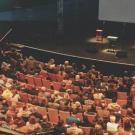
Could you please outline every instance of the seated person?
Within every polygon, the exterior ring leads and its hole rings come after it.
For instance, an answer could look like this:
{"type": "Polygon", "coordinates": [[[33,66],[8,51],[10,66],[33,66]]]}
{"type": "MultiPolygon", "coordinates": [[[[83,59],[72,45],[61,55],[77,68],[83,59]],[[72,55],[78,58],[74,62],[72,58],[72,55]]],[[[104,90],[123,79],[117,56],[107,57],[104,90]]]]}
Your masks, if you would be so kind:
{"type": "Polygon", "coordinates": [[[73,111],[72,115],[67,118],[66,121],[67,124],[70,125],[73,123],[75,123],[79,125],[81,123],[80,119],[78,119],[75,115],[78,113],[75,111],[73,111]]]}
{"type": "Polygon", "coordinates": [[[30,132],[34,131],[38,132],[36,131],[41,131],[42,129],[41,125],[36,121],[36,117],[34,116],[30,116],[29,120],[26,124],[26,125],[28,128],[30,132]]]}
{"type": "Polygon", "coordinates": [[[72,111],[80,112],[84,111],[82,109],[81,103],[79,101],[75,101],[77,102],[71,104],[71,107],[72,111]]]}
{"type": "Polygon", "coordinates": [[[112,101],[112,103],[109,103],[107,107],[108,110],[115,112],[119,112],[121,109],[120,105],[118,103],[117,105],[116,98],[113,98],[112,101]]]}
{"type": "Polygon", "coordinates": [[[64,121],[60,120],[56,126],[54,128],[54,134],[52,135],[61,135],[62,133],[65,134],[66,132],[66,127],[64,125],[64,121]]]}
{"type": "Polygon", "coordinates": [[[89,105],[86,112],[84,113],[91,114],[95,114],[96,112],[96,105],[94,104],[90,105],[89,105]]]}
{"type": "Polygon", "coordinates": [[[13,94],[10,89],[7,88],[3,91],[2,96],[4,99],[11,99],[13,95],[13,94]]]}
{"type": "Polygon", "coordinates": [[[25,126],[25,122],[22,117],[16,117],[14,120],[14,127],[17,128],[24,126],[25,126]]]}
{"type": "Polygon", "coordinates": [[[131,119],[127,119],[124,123],[124,134],[122,135],[133,135],[132,128],[132,124],[130,120],[131,119]]]}
{"type": "Polygon", "coordinates": [[[116,117],[113,115],[111,115],[110,118],[110,122],[107,122],[107,132],[108,132],[113,135],[115,135],[117,133],[119,125],[120,124],[116,123],[116,117]]]}
{"type": "Polygon", "coordinates": [[[77,124],[76,123],[72,123],[70,128],[69,126],[67,129],[67,135],[83,135],[83,130],[81,128],[77,127],[77,124]]]}
{"type": "Polygon", "coordinates": [[[104,98],[104,97],[103,93],[97,90],[96,90],[94,94],[93,93],[93,98],[96,99],[100,100],[104,98]]]}

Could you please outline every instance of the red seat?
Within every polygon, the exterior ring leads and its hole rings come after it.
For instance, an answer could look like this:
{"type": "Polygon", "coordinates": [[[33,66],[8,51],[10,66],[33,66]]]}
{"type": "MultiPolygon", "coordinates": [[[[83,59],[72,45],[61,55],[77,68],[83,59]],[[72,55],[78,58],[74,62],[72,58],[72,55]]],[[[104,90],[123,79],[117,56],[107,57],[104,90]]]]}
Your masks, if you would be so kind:
{"type": "Polygon", "coordinates": [[[72,89],[71,85],[66,85],[65,88],[68,89],[72,89]]]}
{"type": "Polygon", "coordinates": [[[133,100],[132,103],[132,108],[135,109],[135,100],[133,100]]]}
{"type": "Polygon", "coordinates": [[[43,86],[49,89],[50,89],[51,85],[51,82],[48,80],[42,79],[43,86]]]}
{"type": "Polygon", "coordinates": [[[59,120],[58,110],[56,109],[48,108],[48,112],[49,120],[52,124],[57,124],[59,120]]]}
{"type": "Polygon", "coordinates": [[[76,94],[71,94],[70,97],[72,99],[76,99],[78,95],[76,94]]]}
{"type": "Polygon", "coordinates": [[[66,119],[70,116],[70,112],[63,111],[59,111],[60,120],[64,120],[65,123],[66,121],[66,119]]]}
{"type": "Polygon", "coordinates": [[[117,92],[117,99],[119,99],[123,100],[127,99],[128,95],[127,97],[127,92],[117,92]]]}
{"type": "Polygon", "coordinates": [[[26,89],[31,90],[35,87],[34,86],[30,84],[27,84],[25,85],[26,89]]]}
{"type": "Polygon", "coordinates": [[[42,81],[42,79],[37,77],[34,77],[34,82],[36,87],[42,87],[43,86],[42,81]]]}
{"type": "Polygon", "coordinates": [[[92,123],[94,120],[96,116],[96,114],[85,114],[86,118],[87,117],[89,122],[92,123]]]}
{"type": "Polygon", "coordinates": [[[127,100],[123,100],[117,99],[117,103],[122,107],[124,107],[122,106],[127,104],[127,100]]]}
{"type": "Polygon", "coordinates": [[[52,82],[52,87],[53,85],[54,90],[60,90],[61,88],[61,83],[59,82],[52,82]]]}
{"type": "Polygon", "coordinates": [[[42,115],[42,116],[46,116],[45,115],[47,116],[47,110],[45,107],[41,107],[37,106],[36,109],[36,111],[42,115]]]}
{"type": "Polygon", "coordinates": [[[101,109],[97,110],[98,117],[99,116],[105,118],[109,117],[110,116],[110,112],[108,110],[104,110],[101,109]]]}
{"type": "Polygon", "coordinates": [[[41,71],[39,74],[39,75],[42,79],[46,79],[48,77],[48,73],[46,72],[41,71]]]}
{"type": "Polygon", "coordinates": [[[78,86],[73,86],[72,90],[73,88],[73,92],[74,91],[80,92],[80,87],[78,86]]]}
{"type": "Polygon", "coordinates": [[[48,73],[48,76],[51,81],[57,81],[56,76],[56,74],[50,73],[48,73]]]}
{"type": "Polygon", "coordinates": [[[28,94],[24,93],[20,93],[22,92],[18,93],[20,94],[21,100],[22,102],[27,103],[28,103],[28,94]]]}
{"type": "Polygon", "coordinates": [[[28,84],[35,85],[33,76],[31,75],[27,75],[25,76],[28,84]]]}
{"type": "Polygon", "coordinates": [[[56,79],[58,82],[62,82],[64,78],[62,75],[58,74],[56,74],[56,79]]]}

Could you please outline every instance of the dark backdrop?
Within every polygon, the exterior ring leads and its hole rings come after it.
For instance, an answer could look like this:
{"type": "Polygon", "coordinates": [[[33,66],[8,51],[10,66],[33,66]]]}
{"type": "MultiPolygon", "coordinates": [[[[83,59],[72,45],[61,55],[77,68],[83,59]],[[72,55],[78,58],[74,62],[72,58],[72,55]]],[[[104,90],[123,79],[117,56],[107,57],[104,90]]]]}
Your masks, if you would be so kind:
{"type": "MultiPolygon", "coordinates": [[[[123,23],[109,22],[103,21],[105,22],[99,21],[98,20],[98,0],[64,0],[64,34],[63,34],[61,39],[78,39],[76,40],[80,39],[82,40],[88,37],[96,35],[95,34],[95,32],[96,28],[100,28],[104,29],[104,35],[115,35],[120,37],[121,41],[134,41],[135,29],[135,24],[123,23]]],[[[55,38],[57,38],[58,33],[57,32],[57,8],[56,9],[50,10],[49,10],[48,14],[51,14],[51,10],[54,14],[55,15],[52,17],[48,17],[44,16],[42,17],[46,19],[35,18],[34,20],[26,19],[17,20],[5,21],[4,20],[0,22],[0,36],[2,37],[3,34],[11,27],[13,28],[13,32],[10,35],[7,40],[14,41],[32,41],[37,40],[45,42],[46,40],[51,41],[55,38]]],[[[16,7],[20,7],[25,10],[26,8],[44,5],[49,4],[54,6],[55,8],[57,5],[55,0],[18,0],[6,0],[7,3],[3,4],[5,8],[0,7],[2,10],[3,8],[2,12],[5,11],[13,11],[16,7]],[[8,2],[7,1],[11,2],[10,3],[9,5],[8,2]]],[[[52,8],[52,6],[49,7],[52,8]]],[[[33,14],[35,13],[34,11],[33,14]]],[[[18,15],[19,17],[19,12],[18,15]]]]}

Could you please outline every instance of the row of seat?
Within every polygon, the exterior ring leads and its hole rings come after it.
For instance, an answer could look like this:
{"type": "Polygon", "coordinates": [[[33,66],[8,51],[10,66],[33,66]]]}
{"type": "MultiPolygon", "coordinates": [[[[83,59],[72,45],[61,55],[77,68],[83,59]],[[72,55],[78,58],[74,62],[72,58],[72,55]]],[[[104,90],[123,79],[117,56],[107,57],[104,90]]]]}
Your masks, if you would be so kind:
{"type": "MultiPolygon", "coordinates": [[[[117,98],[117,103],[122,107],[127,104],[127,100],[128,102],[127,97],[127,93],[125,92],[117,92],[117,96],[118,100],[117,98]]],[[[77,94],[70,94],[70,98],[73,99],[75,99],[77,96],[77,94]]],[[[112,99],[106,98],[105,99],[105,100],[107,104],[112,102],[112,99]]],[[[96,99],[94,100],[96,105],[99,105],[100,104],[100,100],[96,99]]],[[[54,90],[47,89],[47,93],[48,92],[52,94],[54,93],[54,90]]],[[[28,84],[26,84],[28,89],[30,90],[32,86],[28,84]]],[[[59,95],[63,97],[64,96],[64,92],[60,92],[59,95]]],[[[22,96],[25,97],[25,101],[24,99],[25,103],[28,99],[27,96],[22,96]]],[[[133,100],[132,104],[133,102],[133,109],[135,107],[134,102],[133,100]]],[[[40,98],[42,97],[38,98],[40,100],[43,98],[40,98]]]]}
{"type": "MultiPolygon", "coordinates": [[[[44,86],[45,87],[49,89],[51,88],[51,85],[54,89],[55,90],[60,90],[61,88],[61,83],[59,82],[54,81],[52,82],[48,80],[33,76],[34,75],[26,75],[25,78],[27,81],[27,83],[31,85],[31,86],[40,87],[44,86]]],[[[117,92],[117,99],[126,100],[128,97],[127,92],[117,92]]],[[[78,91],[80,91],[80,87],[79,86],[75,86],[71,85],[73,86],[67,86],[67,88],[72,89],[78,91]]]]}

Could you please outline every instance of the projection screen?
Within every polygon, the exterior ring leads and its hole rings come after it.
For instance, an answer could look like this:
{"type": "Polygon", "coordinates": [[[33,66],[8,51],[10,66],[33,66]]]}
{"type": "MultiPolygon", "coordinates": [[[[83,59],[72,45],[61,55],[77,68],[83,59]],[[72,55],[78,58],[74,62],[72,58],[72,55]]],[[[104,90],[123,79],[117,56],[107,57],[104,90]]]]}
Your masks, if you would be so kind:
{"type": "Polygon", "coordinates": [[[99,0],[99,17],[98,15],[99,20],[108,21],[120,22],[135,23],[135,0],[99,0]]]}

